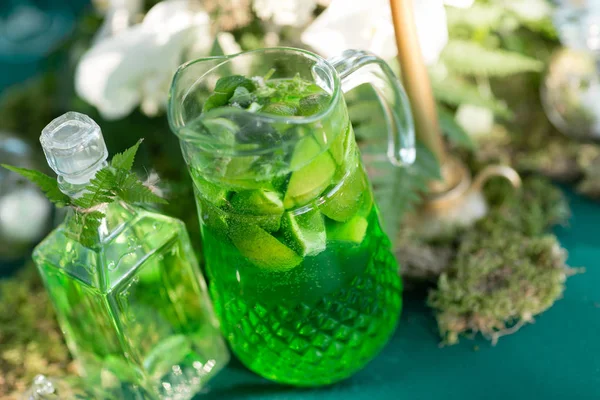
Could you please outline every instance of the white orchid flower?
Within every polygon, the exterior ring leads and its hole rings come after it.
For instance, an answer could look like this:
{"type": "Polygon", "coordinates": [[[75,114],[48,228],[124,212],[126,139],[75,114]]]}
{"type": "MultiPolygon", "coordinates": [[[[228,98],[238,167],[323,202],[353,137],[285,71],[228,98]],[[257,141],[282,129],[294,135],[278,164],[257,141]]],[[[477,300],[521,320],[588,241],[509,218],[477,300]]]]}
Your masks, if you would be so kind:
{"type": "Polygon", "coordinates": [[[103,117],[107,119],[118,119],[128,115],[139,103],[146,114],[155,114],[166,105],[168,91],[173,74],[179,65],[189,57],[193,57],[189,50],[194,46],[194,51],[207,53],[212,43],[209,16],[205,11],[195,9],[190,1],[182,0],[167,0],[156,5],[147,13],[142,23],[130,27],[113,36],[101,40],[85,53],[80,61],[75,74],[75,87],[78,95],[98,108],[103,117]]]}
{"type": "Polygon", "coordinates": [[[253,10],[260,19],[265,20],[271,20],[278,25],[303,26],[310,21],[313,12],[317,5],[317,0],[253,0],[253,10]]]}
{"type": "Polygon", "coordinates": [[[116,34],[130,27],[135,19],[142,11],[142,0],[108,0],[96,5],[97,10],[105,15],[103,23],[95,35],[94,42],[100,41],[108,37],[116,34]]]}
{"type": "Polygon", "coordinates": [[[456,122],[472,137],[483,136],[491,133],[494,125],[494,114],[489,108],[481,107],[468,104],[461,104],[458,108],[455,117],[456,122]]]}
{"type": "MultiPolygon", "coordinates": [[[[371,51],[384,59],[391,59],[397,55],[397,49],[395,39],[390,7],[388,0],[333,0],[328,8],[305,30],[301,37],[302,41],[327,58],[337,55],[349,48],[371,51]]],[[[448,34],[444,2],[440,0],[414,0],[415,20],[423,56],[427,64],[435,63],[448,40],[448,34]]],[[[449,4],[454,6],[467,7],[472,6],[473,0],[445,0],[449,4]]]]}

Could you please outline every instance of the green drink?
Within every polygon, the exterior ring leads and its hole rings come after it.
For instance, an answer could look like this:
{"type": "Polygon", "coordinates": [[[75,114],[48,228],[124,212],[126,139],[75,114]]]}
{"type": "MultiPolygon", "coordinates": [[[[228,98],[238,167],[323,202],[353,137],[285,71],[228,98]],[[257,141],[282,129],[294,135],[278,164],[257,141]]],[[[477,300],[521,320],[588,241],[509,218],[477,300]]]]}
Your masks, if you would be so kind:
{"type": "MultiPolygon", "coordinates": [[[[218,330],[206,289],[183,223],[175,219],[122,203],[102,205],[104,216],[89,243],[82,244],[77,235],[82,218],[71,211],[64,222],[36,247],[33,256],[54,307],[68,346],[89,386],[99,392],[104,399],[191,399],[228,361],[229,355],[218,330]]],[[[73,198],[85,195],[85,187],[106,164],[107,153],[99,127],[88,117],[75,113],[68,113],[54,120],[44,131],[41,140],[50,165],[58,173],[61,191],[73,198]]]]}
{"type": "Polygon", "coordinates": [[[286,65],[270,68],[261,76],[226,75],[217,79],[211,91],[178,87],[179,81],[193,80],[194,76],[186,76],[186,67],[176,75],[171,101],[185,91],[178,107],[171,105],[170,120],[182,142],[182,149],[193,180],[201,225],[206,266],[210,279],[210,289],[221,328],[238,358],[253,371],[275,381],[302,386],[330,384],[350,376],[361,368],[380,351],[394,331],[401,309],[401,282],[389,240],[382,230],[370,183],[361,160],[343,98],[339,91],[314,77],[318,72],[310,62],[304,71],[300,62],[293,67],[300,70],[292,76],[286,65]],[[202,97],[202,105],[193,102],[202,97]]]}

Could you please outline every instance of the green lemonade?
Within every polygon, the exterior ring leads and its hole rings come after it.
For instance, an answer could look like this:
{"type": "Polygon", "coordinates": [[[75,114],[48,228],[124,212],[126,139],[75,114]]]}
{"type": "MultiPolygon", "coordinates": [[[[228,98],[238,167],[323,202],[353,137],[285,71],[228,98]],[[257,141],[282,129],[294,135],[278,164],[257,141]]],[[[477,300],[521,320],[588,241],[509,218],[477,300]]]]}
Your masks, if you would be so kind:
{"type": "Polygon", "coordinates": [[[394,331],[401,309],[401,281],[388,238],[381,230],[378,211],[373,199],[372,191],[358,151],[343,99],[334,100],[318,86],[302,79],[249,79],[236,75],[219,79],[213,94],[205,102],[202,114],[190,129],[203,130],[224,143],[236,145],[263,140],[292,145],[284,151],[265,154],[215,157],[191,163],[191,173],[194,183],[201,224],[206,264],[210,279],[210,291],[222,329],[234,352],[246,366],[263,376],[280,382],[303,386],[324,385],[344,379],[360,369],[379,352],[394,331]],[[313,121],[308,127],[291,128],[285,122],[253,126],[249,130],[235,125],[235,121],[219,117],[218,110],[226,107],[240,108],[257,114],[268,114],[290,118],[304,117],[313,121]],[[330,109],[333,101],[338,101],[337,111],[321,121],[317,117],[330,109]],[[204,172],[208,162],[213,173],[204,172]]]}

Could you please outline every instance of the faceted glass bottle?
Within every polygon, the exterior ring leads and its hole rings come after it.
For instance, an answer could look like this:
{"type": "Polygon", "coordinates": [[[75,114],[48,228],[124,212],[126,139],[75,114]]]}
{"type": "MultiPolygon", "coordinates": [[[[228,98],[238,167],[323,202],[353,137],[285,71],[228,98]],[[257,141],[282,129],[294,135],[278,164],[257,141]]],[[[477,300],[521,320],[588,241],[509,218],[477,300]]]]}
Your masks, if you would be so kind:
{"type": "MultiPolygon", "coordinates": [[[[178,220],[121,203],[111,203],[103,209],[105,214],[92,247],[85,247],[73,236],[77,221],[74,212],[34,250],[34,258],[54,306],[69,348],[90,385],[100,385],[131,398],[189,399],[215,374],[227,363],[229,356],[218,329],[206,291],[206,286],[197,264],[184,224],[178,220]]],[[[79,196],[89,179],[106,163],[106,149],[98,126],[90,119],[79,114],[69,113],[52,122],[44,131],[41,140],[50,165],[58,174],[62,190],[70,196],[79,196]]]]}

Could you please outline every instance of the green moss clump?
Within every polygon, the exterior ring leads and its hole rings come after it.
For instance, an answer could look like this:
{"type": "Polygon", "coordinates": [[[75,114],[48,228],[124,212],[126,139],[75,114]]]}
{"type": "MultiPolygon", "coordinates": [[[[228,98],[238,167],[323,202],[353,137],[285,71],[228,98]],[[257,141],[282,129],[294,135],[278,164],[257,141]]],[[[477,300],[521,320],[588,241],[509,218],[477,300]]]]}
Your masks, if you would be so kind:
{"type": "Polygon", "coordinates": [[[12,277],[8,279],[0,280],[0,345],[0,398],[17,398],[17,393],[23,393],[37,374],[42,374],[55,377],[60,377],[70,372],[74,372],[74,366],[60,330],[57,324],[53,310],[38,273],[31,264],[12,277]]]}
{"type": "Polygon", "coordinates": [[[487,238],[479,232],[473,232],[461,244],[455,261],[451,268],[440,276],[437,289],[431,291],[427,302],[435,311],[440,333],[445,344],[457,344],[460,335],[468,333],[479,333],[496,343],[499,337],[516,331],[525,324],[532,321],[534,316],[547,310],[562,295],[565,281],[570,272],[565,263],[565,254],[554,237],[550,236],[531,238],[516,232],[512,234],[496,235],[487,238]]]}
{"type": "Polygon", "coordinates": [[[428,302],[435,312],[440,334],[445,344],[456,344],[462,334],[480,333],[494,343],[503,335],[514,333],[525,324],[532,321],[534,317],[551,307],[562,295],[567,277],[575,271],[565,265],[566,253],[560,246],[555,236],[544,234],[550,226],[563,220],[568,214],[568,209],[560,191],[545,179],[532,178],[525,180],[523,190],[516,192],[507,192],[500,186],[488,188],[492,207],[488,215],[477,223],[473,229],[463,234],[450,267],[439,276],[436,289],[430,291],[428,302]]]}
{"type": "Polygon", "coordinates": [[[550,228],[567,220],[570,214],[568,205],[561,191],[548,180],[540,177],[525,178],[521,190],[514,190],[507,181],[499,180],[490,185],[486,189],[486,197],[490,204],[490,211],[487,216],[478,222],[478,229],[491,233],[501,231],[508,232],[515,231],[530,237],[542,235],[550,228]]]}

